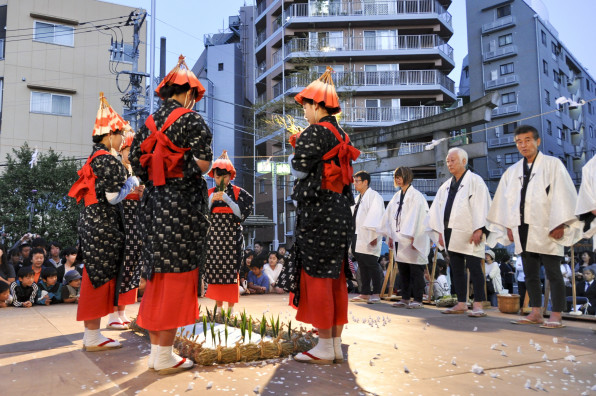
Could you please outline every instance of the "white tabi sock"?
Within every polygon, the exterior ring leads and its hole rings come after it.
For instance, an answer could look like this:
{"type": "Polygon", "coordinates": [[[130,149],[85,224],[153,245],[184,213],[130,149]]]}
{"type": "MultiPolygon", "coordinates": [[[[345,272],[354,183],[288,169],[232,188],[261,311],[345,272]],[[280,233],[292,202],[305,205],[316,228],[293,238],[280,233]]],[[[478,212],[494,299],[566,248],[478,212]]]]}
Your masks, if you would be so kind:
{"type": "Polygon", "coordinates": [[[130,323],[131,321],[127,316],[125,311],[123,309],[122,311],[118,311],[118,316],[123,323],[127,323],[126,322],[130,323]]]}
{"type": "MultiPolygon", "coordinates": [[[[97,346],[102,343],[108,341],[109,341],[109,339],[102,335],[99,329],[95,330],[90,330],[86,328],[85,327],[84,336],[84,345],[87,346],[97,346]]],[[[119,344],[117,340],[113,342],[117,345],[119,344]]]]}
{"type": "Polygon", "coordinates": [[[108,314],[108,326],[112,325],[113,324],[123,324],[122,321],[116,312],[115,312],[108,314]]]}
{"type": "Polygon", "coordinates": [[[158,350],[158,345],[156,344],[151,344],[151,349],[150,354],[148,360],[148,368],[150,369],[154,369],[155,361],[157,356],[158,350]]]}
{"type": "Polygon", "coordinates": [[[343,360],[344,358],[341,345],[341,338],[339,337],[333,337],[333,345],[335,357],[336,361],[337,359],[341,359],[343,360]]]}
{"type": "MultiPolygon", "coordinates": [[[[156,359],[154,361],[154,369],[157,371],[169,368],[173,368],[184,359],[179,356],[173,353],[173,346],[158,346],[156,359]]],[[[189,359],[187,359],[182,365],[178,366],[184,368],[189,368],[193,366],[193,361],[189,359]]]]}
{"type": "Polygon", "coordinates": [[[326,360],[334,360],[335,357],[333,339],[331,338],[319,338],[318,344],[315,347],[308,351],[311,354],[321,359],[326,360]]]}

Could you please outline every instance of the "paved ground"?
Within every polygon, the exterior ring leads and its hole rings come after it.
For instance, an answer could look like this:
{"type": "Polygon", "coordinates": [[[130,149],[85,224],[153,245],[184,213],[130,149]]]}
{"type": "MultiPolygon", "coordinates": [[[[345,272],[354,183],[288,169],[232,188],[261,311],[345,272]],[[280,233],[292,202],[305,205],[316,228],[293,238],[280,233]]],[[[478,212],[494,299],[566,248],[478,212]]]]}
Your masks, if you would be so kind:
{"type": "MultiPolygon", "coordinates": [[[[149,347],[147,340],[130,332],[103,331],[124,343],[124,348],[115,351],[92,353],[81,352],[82,325],[74,320],[76,307],[70,304],[24,309],[0,309],[0,395],[79,395],[88,394],[111,395],[256,395],[454,395],[532,395],[544,392],[550,395],[596,395],[596,335],[593,323],[567,321],[564,329],[549,330],[530,326],[516,326],[509,323],[516,315],[506,315],[492,309],[486,318],[470,318],[459,315],[441,315],[438,309],[431,307],[415,310],[397,309],[384,302],[376,305],[350,303],[350,322],[343,336],[344,350],[348,357],[347,363],[328,366],[313,366],[281,359],[265,362],[194,368],[190,371],[171,376],[162,376],[145,370],[149,347]],[[476,374],[471,371],[474,365],[482,366],[484,374],[476,374]]],[[[295,314],[286,304],[287,296],[269,295],[242,297],[241,304],[249,313],[260,316],[264,310],[274,315],[279,313],[285,322],[295,314]]],[[[139,308],[138,304],[127,307],[129,315],[134,316],[139,308]]],[[[201,303],[211,307],[211,300],[201,299],[201,303]]]]}

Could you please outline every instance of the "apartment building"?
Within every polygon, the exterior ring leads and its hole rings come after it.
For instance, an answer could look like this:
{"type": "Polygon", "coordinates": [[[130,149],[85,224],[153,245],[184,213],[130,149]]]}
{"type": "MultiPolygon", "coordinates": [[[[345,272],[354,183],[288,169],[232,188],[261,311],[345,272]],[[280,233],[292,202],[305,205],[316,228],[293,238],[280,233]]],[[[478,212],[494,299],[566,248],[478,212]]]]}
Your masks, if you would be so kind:
{"type": "MultiPolygon", "coordinates": [[[[5,161],[6,155],[26,143],[30,146],[44,152],[51,148],[65,156],[80,158],[88,156],[92,148],[91,135],[99,103],[99,92],[103,91],[112,106],[121,113],[123,109],[121,98],[128,82],[128,75],[121,75],[117,85],[116,76],[117,71],[132,70],[133,26],[126,24],[134,8],[122,6],[96,0],[64,0],[51,2],[44,0],[0,0],[0,107],[0,163],[5,161]],[[117,39],[119,52],[108,52],[115,46],[111,39],[117,39]]],[[[145,45],[139,46],[139,71],[145,71],[145,45]]],[[[146,43],[146,30],[144,25],[139,36],[141,42],[146,43]]]]}
{"type": "Polygon", "coordinates": [[[541,152],[558,157],[566,166],[577,186],[581,180],[581,168],[596,152],[596,119],[595,110],[596,86],[592,77],[559,38],[556,28],[550,24],[546,7],[538,0],[468,0],[466,4],[468,40],[468,68],[471,100],[476,99],[491,91],[498,91],[500,95],[500,105],[493,110],[491,122],[481,127],[474,128],[473,141],[486,141],[488,146],[488,157],[473,160],[474,170],[485,178],[491,192],[495,191],[501,176],[506,169],[521,158],[514,144],[513,131],[522,122],[536,127],[541,133],[541,152]]]}
{"type": "MultiPolygon", "coordinates": [[[[450,0],[260,0],[257,3],[255,55],[257,65],[255,78],[256,98],[256,153],[262,157],[273,156],[272,161],[282,161],[289,150],[282,128],[269,122],[273,115],[293,116],[298,120],[303,119],[302,110],[293,103],[293,96],[324,71],[327,64],[335,69],[334,79],[340,96],[342,111],[340,123],[351,134],[438,114],[455,101],[454,82],[447,76],[454,67],[453,48],[447,44],[453,33],[449,11],[450,0]]],[[[271,216],[273,198],[277,196],[279,243],[285,243],[284,236],[290,236],[295,212],[290,200],[283,199],[291,193],[291,179],[282,175],[272,184],[271,174],[257,174],[256,213],[271,216]],[[274,183],[279,191],[275,193],[271,190],[274,183]]],[[[265,235],[264,240],[273,240],[275,235],[265,235]]]]}

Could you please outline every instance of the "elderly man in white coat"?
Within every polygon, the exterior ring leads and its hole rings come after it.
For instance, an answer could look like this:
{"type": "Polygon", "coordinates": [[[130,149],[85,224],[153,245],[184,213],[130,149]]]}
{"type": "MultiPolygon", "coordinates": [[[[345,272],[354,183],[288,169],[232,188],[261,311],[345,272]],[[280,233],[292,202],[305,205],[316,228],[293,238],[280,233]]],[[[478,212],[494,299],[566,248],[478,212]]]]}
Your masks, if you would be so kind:
{"type": "Polygon", "coordinates": [[[469,269],[474,292],[473,310],[467,316],[474,317],[486,317],[482,304],[485,299],[485,279],[482,268],[482,260],[485,254],[486,217],[490,204],[490,197],[488,189],[482,178],[478,175],[467,170],[468,158],[467,152],[460,148],[451,148],[447,156],[447,166],[453,177],[441,185],[431,206],[427,222],[427,229],[432,240],[439,245],[441,249],[446,249],[449,256],[458,302],[455,306],[441,312],[445,314],[461,314],[467,312],[467,283],[466,268],[469,269]]]}
{"type": "MultiPolygon", "coordinates": [[[[596,233],[596,155],[591,160],[586,163],[582,169],[582,181],[580,187],[576,206],[575,213],[584,223],[583,232],[584,230],[583,238],[593,238],[596,233]]],[[[596,249],[596,237],[593,240],[593,249],[596,249]]]]}
{"type": "Polygon", "coordinates": [[[394,307],[406,307],[410,309],[423,308],[423,296],[425,288],[424,271],[425,267],[428,262],[428,256],[430,249],[430,240],[425,231],[425,226],[424,222],[429,210],[428,204],[423,194],[411,186],[413,179],[413,171],[407,167],[399,167],[394,172],[394,185],[400,188],[389,203],[377,230],[389,239],[389,245],[394,251],[395,258],[397,262],[403,286],[401,300],[393,304],[394,307]]]}
{"type": "Polygon", "coordinates": [[[548,329],[564,327],[561,321],[561,313],[565,307],[565,286],[560,267],[564,254],[564,246],[569,246],[581,238],[581,226],[575,215],[577,194],[573,183],[563,163],[557,158],[539,153],[540,138],[537,129],[528,125],[521,125],[514,132],[514,139],[520,153],[524,158],[507,169],[500,181],[487,218],[491,232],[490,244],[497,242],[506,245],[515,242],[515,254],[521,254],[531,312],[527,317],[514,321],[515,324],[537,324],[548,329]],[[550,321],[544,321],[541,308],[542,304],[541,284],[539,275],[541,263],[544,267],[552,295],[552,309],[550,321]]]}
{"type": "Polygon", "coordinates": [[[378,261],[381,250],[381,237],[375,229],[384,211],[384,201],[380,194],[369,187],[371,178],[367,172],[361,171],[354,174],[354,185],[359,194],[356,200],[356,205],[352,208],[355,233],[352,242],[352,253],[357,261],[361,280],[360,295],[351,299],[352,302],[365,302],[372,304],[379,302],[383,279],[382,269],[378,261]]]}

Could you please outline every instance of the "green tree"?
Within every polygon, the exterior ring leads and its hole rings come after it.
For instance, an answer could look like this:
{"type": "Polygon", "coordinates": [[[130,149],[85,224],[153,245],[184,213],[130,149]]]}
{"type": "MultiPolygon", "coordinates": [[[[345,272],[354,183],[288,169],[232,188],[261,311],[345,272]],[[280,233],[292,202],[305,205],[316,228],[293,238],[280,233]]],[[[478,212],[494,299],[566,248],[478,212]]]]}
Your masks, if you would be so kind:
{"type": "Polygon", "coordinates": [[[80,209],[76,204],[75,200],[67,196],[69,189],[78,178],[77,171],[80,164],[73,158],[63,158],[51,149],[46,153],[39,153],[37,157],[37,164],[31,168],[30,162],[34,151],[26,143],[21,148],[12,150],[13,154],[7,154],[6,160],[6,167],[0,177],[0,229],[3,225],[8,235],[6,245],[13,244],[24,234],[28,232],[41,235],[48,241],[56,240],[66,246],[75,246],[77,238],[77,230],[76,226],[80,209]]]}

